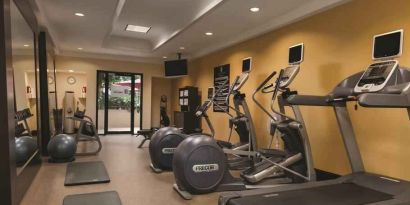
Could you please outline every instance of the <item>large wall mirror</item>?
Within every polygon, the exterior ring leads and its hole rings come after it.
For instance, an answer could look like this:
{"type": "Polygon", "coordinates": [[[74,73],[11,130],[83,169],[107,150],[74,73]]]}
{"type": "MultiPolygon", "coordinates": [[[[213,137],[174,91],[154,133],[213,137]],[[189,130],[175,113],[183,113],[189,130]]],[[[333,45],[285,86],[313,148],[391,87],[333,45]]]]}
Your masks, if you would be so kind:
{"type": "Polygon", "coordinates": [[[35,37],[34,33],[29,25],[26,21],[12,0],[10,5],[11,21],[12,56],[13,73],[14,79],[15,119],[16,135],[15,133],[16,149],[16,158],[17,176],[24,172],[23,171],[30,163],[30,161],[39,156],[38,141],[39,132],[38,125],[39,117],[37,107],[39,104],[38,87],[39,79],[38,71],[36,68],[36,50],[35,37]]]}
{"type": "Polygon", "coordinates": [[[63,119],[60,119],[61,117],[58,112],[56,84],[56,72],[54,60],[54,55],[51,49],[47,48],[47,74],[48,88],[49,114],[50,132],[50,136],[54,136],[62,131],[62,126],[60,122],[63,119]]]}

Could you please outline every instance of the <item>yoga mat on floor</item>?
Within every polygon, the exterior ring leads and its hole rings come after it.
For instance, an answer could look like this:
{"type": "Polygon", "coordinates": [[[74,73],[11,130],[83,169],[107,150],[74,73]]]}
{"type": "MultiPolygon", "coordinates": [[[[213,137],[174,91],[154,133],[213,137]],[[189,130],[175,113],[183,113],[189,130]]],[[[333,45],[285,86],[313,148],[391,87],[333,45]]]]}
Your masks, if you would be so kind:
{"type": "Polygon", "coordinates": [[[77,162],[69,163],[67,166],[65,181],[65,186],[85,185],[88,184],[109,183],[110,179],[106,169],[103,162],[101,161],[92,161],[90,162],[77,162]]]}
{"type": "Polygon", "coordinates": [[[83,194],[69,195],[65,197],[63,201],[63,205],[122,205],[120,198],[117,192],[115,191],[106,191],[108,192],[103,192],[91,193],[83,194]]]}

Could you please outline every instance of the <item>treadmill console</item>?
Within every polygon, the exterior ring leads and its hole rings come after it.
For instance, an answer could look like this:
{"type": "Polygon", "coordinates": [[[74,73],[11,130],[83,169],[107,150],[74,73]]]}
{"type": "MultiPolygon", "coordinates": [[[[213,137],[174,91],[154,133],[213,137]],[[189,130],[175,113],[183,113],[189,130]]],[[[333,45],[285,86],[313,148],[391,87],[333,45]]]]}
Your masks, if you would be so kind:
{"type": "Polygon", "coordinates": [[[294,65],[296,66],[290,66],[284,69],[284,72],[282,78],[280,79],[279,86],[281,88],[285,88],[289,86],[292,82],[298,73],[300,69],[300,66],[298,65],[294,65]]]}
{"type": "Polygon", "coordinates": [[[370,65],[364,73],[355,87],[354,90],[355,93],[372,92],[377,92],[383,89],[393,74],[398,68],[398,61],[394,60],[388,60],[390,61],[386,61],[374,63],[370,65]]]}

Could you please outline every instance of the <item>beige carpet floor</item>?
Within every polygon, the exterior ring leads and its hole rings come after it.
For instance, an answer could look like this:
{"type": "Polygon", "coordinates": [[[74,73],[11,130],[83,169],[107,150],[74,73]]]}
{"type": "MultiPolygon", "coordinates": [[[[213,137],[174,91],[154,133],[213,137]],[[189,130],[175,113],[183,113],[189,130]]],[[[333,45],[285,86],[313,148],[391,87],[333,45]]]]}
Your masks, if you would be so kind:
{"type": "Polygon", "coordinates": [[[103,160],[111,179],[110,183],[104,184],[86,185],[65,187],[64,182],[66,171],[66,164],[52,164],[44,162],[32,184],[21,203],[23,205],[60,205],[66,195],[106,191],[114,190],[119,193],[121,200],[124,205],[172,205],[180,204],[199,205],[216,205],[219,195],[216,193],[205,195],[195,196],[193,200],[185,201],[173,190],[172,185],[174,182],[173,173],[171,172],[156,174],[150,170],[149,165],[148,143],[145,144],[145,148],[140,149],[136,148],[143,137],[138,138],[130,135],[110,135],[101,137],[103,142],[103,147],[102,151],[98,156],[86,157],[78,157],[76,161],[86,161],[103,160]]]}

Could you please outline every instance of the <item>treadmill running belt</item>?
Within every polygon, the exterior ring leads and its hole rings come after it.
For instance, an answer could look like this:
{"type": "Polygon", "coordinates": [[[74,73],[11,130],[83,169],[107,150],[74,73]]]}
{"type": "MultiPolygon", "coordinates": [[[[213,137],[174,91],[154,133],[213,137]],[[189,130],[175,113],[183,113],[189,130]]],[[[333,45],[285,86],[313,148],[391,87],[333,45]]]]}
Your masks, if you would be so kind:
{"type": "Polygon", "coordinates": [[[338,184],[318,187],[314,188],[279,192],[273,192],[269,194],[257,195],[231,199],[228,203],[228,205],[362,205],[392,199],[394,196],[351,183],[345,183],[343,184],[338,184]]]}

